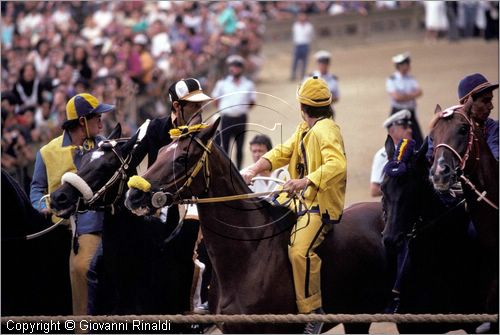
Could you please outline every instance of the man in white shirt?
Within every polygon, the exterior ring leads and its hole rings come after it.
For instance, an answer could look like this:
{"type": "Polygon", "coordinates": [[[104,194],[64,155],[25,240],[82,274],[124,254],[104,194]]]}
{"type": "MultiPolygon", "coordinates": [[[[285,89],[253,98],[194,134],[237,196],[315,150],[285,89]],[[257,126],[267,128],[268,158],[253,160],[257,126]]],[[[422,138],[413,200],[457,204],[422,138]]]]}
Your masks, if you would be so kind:
{"type": "MultiPolygon", "coordinates": [[[[402,138],[412,139],[412,127],[411,114],[409,110],[404,109],[394,114],[385,120],[383,125],[387,130],[395,145],[397,145],[402,138]]],[[[381,149],[377,151],[373,158],[370,181],[370,194],[374,197],[383,195],[380,188],[384,177],[383,170],[388,160],[387,154],[384,146],[381,149]]]]}
{"type": "Polygon", "coordinates": [[[243,75],[245,61],[241,56],[235,55],[230,55],[226,62],[229,67],[229,75],[225,78],[218,81],[212,93],[217,108],[221,116],[221,134],[222,146],[226,153],[230,154],[230,139],[236,140],[237,160],[236,165],[240,170],[243,157],[243,151],[244,137],[246,132],[247,114],[256,102],[255,84],[243,75]]]}
{"type": "Polygon", "coordinates": [[[292,31],[293,35],[294,51],[292,69],[291,76],[290,80],[294,81],[296,77],[296,72],[298,67],[299,61],[301,64],[301,72],[299,78],[303,78],[305,75],[307,64],[310,43],[312,42],[314,35],[314,29],[313,25],[309,22],[306,14],[302,12],[298,14],[297,21],[293,25],[292,31]]]}
{"type": "Polygon", "coordinates": [[[406,52],[392,57],[396,70],[386,81],[386,90],[389,95],[391,102],[391,115],[401,110],[406,109],[410,111],[411,115],[413,138],[416,143],[416,147],[420,147],[423,141],[423,137],[416,116],[416,99],[422,96],[423,92],[420,86],[414,77],[410,74],[411,66],[410,52],[406,52]]]}

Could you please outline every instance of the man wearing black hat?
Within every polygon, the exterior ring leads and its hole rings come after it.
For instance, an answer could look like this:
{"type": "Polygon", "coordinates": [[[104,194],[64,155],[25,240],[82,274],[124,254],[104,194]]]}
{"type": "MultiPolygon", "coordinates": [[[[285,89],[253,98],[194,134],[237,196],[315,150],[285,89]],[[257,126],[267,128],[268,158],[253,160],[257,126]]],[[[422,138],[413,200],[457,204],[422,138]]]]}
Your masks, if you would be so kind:
{"type": "MultiPolygon", "coordinates": [[[[410,139],[412,138],[411,119],[411,113],[407,110],[401,110],[386,119],[383,125],[387,130],[388,134],[392,139],[396,146],[399,142],[399,141],[405,138],[410,139]]],[[[372,197],[381,196],[382,194],[380,187],[384,178],[383,169],[388,160],[387,154],[384,146],[381,149],[377,151],[373,158],[370,181],[370,192],[372,197]]]]}
{"type": "Polygon", "coordinates": [[[386,88],[391,100],[391,115],[401,110],[406,109],[410,111],[412,115],[412,126],[413,138],[416,142],[416,146],[419,148],[423,141],[423,137],[416,116],[416,99],[422,96],[422,90],[416,80],[410,73],[410,52],[404,52],[406,53],[396,55],[392,59],[393,63],[395,64],[396,70],[386,81],[386,88]]]}
{"type": "Polygon", "coordinates": [[[201,123],[201,112],[203,104],[213,99],[204,93],[200,83],[196,78],[187,78],[174,82],[169,88],[168,92],[171,105],[171,114],[167,117],[153,119],[148,126],[148,135],[143,141],[144,144],[137,149],[135,157],[142,159],[147,155],[147,166],[151,166],[157,158],[158,149],[163,146],[170,144],[172,140],[169,135],[169,130],[192,123],[201,123]]]}

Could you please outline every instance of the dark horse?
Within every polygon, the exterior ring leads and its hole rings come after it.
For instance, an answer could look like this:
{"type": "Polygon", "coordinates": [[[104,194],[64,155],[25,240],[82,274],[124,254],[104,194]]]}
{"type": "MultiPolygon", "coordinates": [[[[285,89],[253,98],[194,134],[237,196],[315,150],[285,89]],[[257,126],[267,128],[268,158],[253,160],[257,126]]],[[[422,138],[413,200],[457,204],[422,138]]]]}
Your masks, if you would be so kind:
{"type": "MultiPolygon", "coordinates": [[[[179,219],[178,211],[170,210],[165,224],[157,217],[142,218],[134,215],[123,206],[123,190],[130,174],[136,174],[135,169],[144,156],[137,158],[135,146],[152,145],[160,145],[148,140],[149,130],[139,143],[138,138],[140,131],[130,139],[119,139],[121,131],[119,124],[110,136],[110,140],[104,142],[94,155],[90,154],[83,158],[78,174],[89,187],[97,199],[90,207],[106,207],[106,212],[102,237],[103,252],[101,269],[103,286],[99,314],[179,314],[190,310],[190,294],[194,267],[192,255],[199,228],[192,224],[184,224],[180,230],[176,230],[179,219]]],[[[82,193],[69,183],[64,183],[59,189],[51,194],[51,205],[60,215],[68,216],[75,211],[82,193]]],[[[175,331],[190,331],[180,328],[175,331]]]]}
{"type": "Polygon", "coordinates": [[[435,146],[434,153],[434,161],[430,172],[435,189],[439,191],[447,191],[454,182],[461,181],[470,214],[476,230],[481,250],[480,262],[481,266],[480,276],[481,282],[481,297],[484,303],[485,311],[491,313],[498,313],[498,293],[499,258],[498,191],[499,184],[498,163],[492,154],[486,142],[483,128],[471,118],[471,105],[467,104],[463,106],[457,106],[441,111],[439,104],[435,111],[436,115],[432,123],[431,137],[435,146]]]}
{"type": "Polygon", "coordinates": [[[45,235],[27,241],[26,236],[38,232],[53,224],[33,208],[26,194],[17,182],[2,169],[1,188],[2,201],[1,250],[2,254],[1,258],[2,282],[1,308],[2,316],[27,315],[64,315],[71,314],[71,292],[68,266],[71,234],[67,226],[60,226],[45,235]]]}
{"type": "MultiPolygon", "coordinates": [[[[414,142],[407,140],[401,141],[396,151],[392,139],[389,135],[384,145],[390,161],[385,168],[385,176],[382,187],[386,224],[383,234],[384,244],[392,259],[398,258],[398,275],[395,289],[400,291],[400,303],[397,313],[480,313],[477,288],[477,248],[467,232],[469,221],[463,202],[455,201],[445,204],[434,189],[428,177],[430,165],[425,156],[427,149],[427,140],[417,153],[413,151],[414,142]]],[[[473,324],[458,324],[416,323],[414,324],[398,324],[399,333],[440,333],[455,329],[465,329],[469,332],[473,332],[477,326],[473,324]]]]}
{"type": "MultiPolygon", "coordinates": [[[[291,267],[287,250],[291,229],[297,217],[285,207],[273,206],[264,200],[247,199],[233,201],[198,203],[198,212],[207,250],[213,266],[213,276],[209,306],[212,313],[229,314],[262,314],[271,313],[284,314],[297,312],[291,267]]],[[[322,280],[323,308],[328,313],[369,313],[383,310],[390,288],[386,273],[385,253],[381,239],[383,225],[380,203],[361,203],[346,209],[341,221],[326,238],[318,252],[323,261],[322,280]]],[[[151,182],[153,191],[162,188],[165,193],[144,192],[134,188],[129,190],[126,202],[131,209],[143,209],[166,193],[168,203],[176,202],[182,198],[200,197],[209,198],[252,193],[229,158],[213,140],[219,122],[219,118],[214,124],[200,131],[183,136],[159,152],[157,160],[142,177],[151,182]]],[[[221,329],[225,332],[254,332],[265,333],[278,332],[297,333],[303,329],[303,325],[283,324],[223,324],[221,329]]],[[[347,333],[368,333],[369,324],[344,324],[347,333]]]]}

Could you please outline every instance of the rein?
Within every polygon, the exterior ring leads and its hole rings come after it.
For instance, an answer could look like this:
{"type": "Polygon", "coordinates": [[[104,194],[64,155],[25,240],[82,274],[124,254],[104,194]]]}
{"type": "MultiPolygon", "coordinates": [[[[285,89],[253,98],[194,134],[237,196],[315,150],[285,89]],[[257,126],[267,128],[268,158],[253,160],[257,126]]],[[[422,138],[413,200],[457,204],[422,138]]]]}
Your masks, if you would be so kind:
{"type": "MultiPolygon", "coordinates": [[[[256,198],[266,196],[279,194],[284,192],[284,190],[277,190],[265,192],[240,194],[236,195],[205,198],[192,197],[191,199],[182,199],[181,194],[185,189],[189,187],[194,179],[203,168],[205,179],[205,193],[210,188],[210,170],[208,162],[208,155],[211,154],[213,139],[210,140],[206,146],[199,138],[192,136],[192,139],[204,149],[204,153],[193,169],[191,173],[182,186],[174,194],[164,191],[175,184],[175,180],[163,187],[159,191],[152,193],[151,202],[155,208],[160,208],[164,206],[170,198],[169,205],[180,204],[186,204],[190,205],[194,204],[215,203],[256,198]]],[[[283,180],[269,177],[255,177],[251,180],[262,180],[273,181],[282,184],[286,183],[283,180]]],[[[308,212],[308,208],[302,196],[298,191],[293,195],[296,196],[306,209],[308,212]]]]}
{"type": "Polygon", "coordinates": [[[114,185],[119,180],[119,188],[117,194],[115,198],[111,204],[111,207],[114,208],[114,205],[119,198],[122,194],[126,181],[128,178],[127,171],[129,167],[130,162],[132,159],[135,148],[137,144],[137,142],[131,153],[124,159],[122,155],[116,150],[115,145],[117,144],[112,145],[111,149],[112,151],[120,161],[121,165],[118,169],[108,181],[97,191],[93,194],[92,198],[86,200],[86,204],[90,206],[94,203],[114,185]]]}
{"type": "MultiPolygon", "coordinates": [[[[475,128],[473,123],[464,113],[456,111],[457,107],[455,109],[445,110],[441,117],[448,117],[453,114],[457,114],[462,116],[467,121],[470,126],[467,147],[465,152],[462,157],[454,148],[449,145],[445,143],[441,143],[435,146],[435,150],[441,147],[450,150],[459,160],[460,164],[457,168],[460,172],[460,179],[464,181],[478,197],[476,201],[479,202],[484,200],[488,205],[497,210],[499,209],[498,205],[495,205],[491,200],[486,197],[487,191],[480,192],[471,180],[465,176],[464,170],[466,165],[469,159],[474,145],[474,147],[477,153],[479,152],[478,141],[474,133],[475,128]]],[[[479,161],[480,159],[479,155],[476,155],[475,161],[479,161]]]]}

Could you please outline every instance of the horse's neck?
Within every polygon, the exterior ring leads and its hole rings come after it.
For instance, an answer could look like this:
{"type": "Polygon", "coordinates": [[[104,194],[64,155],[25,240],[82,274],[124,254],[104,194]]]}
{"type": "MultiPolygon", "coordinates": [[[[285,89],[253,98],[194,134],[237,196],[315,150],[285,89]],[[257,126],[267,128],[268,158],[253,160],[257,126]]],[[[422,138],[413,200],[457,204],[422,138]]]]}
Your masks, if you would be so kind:
{"type": "MultiPolygon", "coordinates": [[[[230,303],[233,309],[234,304],[244,306],[248,304],[247,298],[254,297],[255,291],[271,293],[276,282],[289,281],[288,260],[286,244],[290,233],[286,230],[272,238],[276,229],[268,208],[256,199],[250,199],[216,203],[198,204],[198,210],[206,246],[211,259],[218,283],[224,299],[236,299],[239,301],[230,303]]],[[[211,181],[207,197],[215,197],[251,193],[236,169],[224,155],[215,150],[210,156],[211,181]]],[[[241,307],[240,312],[245,311],[245,307],[241,307]]],[[[222,307],[226,302],[221,302],[222,307]]]]}
{"type": "MultiPolygon", "coordinates": [[[[485,197],[498,206],[498,186],[499,188],[498,180],[499,176],[498,171],[498,162],[493,156],[483,136],[475,136],[479,142],[479,160],[465,169],[464,174],[480,193],[486,192],[485,197]]],[[[478,232],[478,237],[482,245],[492,250],[496,255],[498,252],[498,211],[493,208],[484,200],[478,201],[479,195],[468,185],[464,182],[462,182],[467,203],[470,210],[472,219],[478,232]]],[[[475,159],[476,155],[471,155],[471,159],[475,159]]]]}

